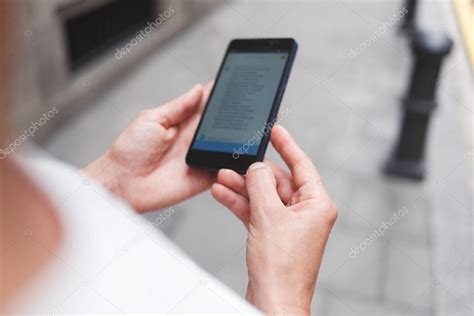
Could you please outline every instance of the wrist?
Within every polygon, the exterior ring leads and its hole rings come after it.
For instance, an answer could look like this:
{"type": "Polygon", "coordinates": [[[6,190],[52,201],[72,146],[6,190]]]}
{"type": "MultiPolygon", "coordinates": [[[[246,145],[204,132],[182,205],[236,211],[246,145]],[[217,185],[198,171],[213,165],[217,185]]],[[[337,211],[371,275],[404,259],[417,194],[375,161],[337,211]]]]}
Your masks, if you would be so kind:
{"type": "Polygon", "coordinates": [[[107,152],[98,159],[94,161],[87,166],[81,170],[85,175],[101,184],[104,187],[117,196],[123,198],[121,181],[119,176],[120,172],[118,168],[111,158],[109,152],[107,152]]]}
{"type": "Polygon", "coordinates": [[[252,286],[251,293],[252,303],[266,314],[269,315],[310,315],[310,306],[312,298],[312,291],[300,289],[298,285],[285,285],[280,282],[272,283],[266,282],[252,282],[252,286]]]}

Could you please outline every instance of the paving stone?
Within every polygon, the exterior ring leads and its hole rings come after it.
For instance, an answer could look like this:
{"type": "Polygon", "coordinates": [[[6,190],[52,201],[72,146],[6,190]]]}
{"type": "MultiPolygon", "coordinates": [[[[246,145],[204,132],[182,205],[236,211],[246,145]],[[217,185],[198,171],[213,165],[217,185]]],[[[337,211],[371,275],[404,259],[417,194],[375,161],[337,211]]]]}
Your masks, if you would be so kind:
{"type": "Polygon", "coordinates": [[[379,290],[378,288],[378,280],[384,272],[384,266],[379,264],[382,254],[381,252],[385,243],[381,240],[376,240],[370,244],[359,254],[352,254],[351,250],[357,247],[368,237],[369,233],[365,230],[347,232],[342,225],[336,225],[327,246],[319,276],[319,284],[324,287],[329,288],[335,292],[341,291],[354,294],[371,299],[375,299],[379,290]]]}
{"type": "Polygon", "coordinates": [[[330,307],[328,312],[323,315],[332,316],[340,316],[359,315],[376,316],[380,315],[399,316],[401,315],[406,316],[431,315],[430,311],[425,309],[408,308],[400,304],[396,304],[384,302],[383,301],[379,302],[370,301],[355,297],[349,297],[341,295],[337,295],[336,293],[330,293],[328,296],[330,307]]]}
{"type": "MultiPolygon", "coordinates": [[[[200,265],[205,269],[212,274],[219,272],[226,264],[236,256],[236,252],[240,251],[245,246],[246,238],[246,230],[242,223],[228,210],[213,200],[209,193],[205,193],[185,202],[180,205],[181,211],[184,215],[179,225],[176,226],[174,231],[170,232],[173,240],[179,246],[200,265]]],[[[241,278],[246,279],[246,270],[238,270],[243,273],[241,278]]]]}
{"type": "Polygon", "coordinates": [[[432,274],[430,252],[428,248],[418,246],[403,244],[390,240],[389,249],[386,271],[384,278],[384,297],[395,302],[401,302],[408,306],[419,307],[429,309],[432,303],[432,297],[424,294],[428,292],[431,293],[432,287],[436,285],[438,281],[432,274]]]}

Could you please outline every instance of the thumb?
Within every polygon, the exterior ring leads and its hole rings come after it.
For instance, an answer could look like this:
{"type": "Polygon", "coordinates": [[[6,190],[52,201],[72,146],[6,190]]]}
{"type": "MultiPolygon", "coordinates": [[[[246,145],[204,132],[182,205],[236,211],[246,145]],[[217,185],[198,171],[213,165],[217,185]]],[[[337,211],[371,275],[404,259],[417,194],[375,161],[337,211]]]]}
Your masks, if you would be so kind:
{"type": "Polygon", "coordinates": [[[261,162],[258,162],[251,165],[247,171],[246,180],[246,186],[249,197],[251,211],[259,212],[263,212],[266,210],[278,209],[284,206],[277,192],[275,177],[271,169],[261,162]]]}
{"type": "Polygon", "coordinates": [[[166,128],[176,125],[192,115],[196,110],[199,105],[201,98],[202,98],[203,88],[201,85],[197,84],[193,88],[183,95],[178,97],[164,105],[155,109],[154,114],[157,118],[158,122],[159,123],[166,128]]]}

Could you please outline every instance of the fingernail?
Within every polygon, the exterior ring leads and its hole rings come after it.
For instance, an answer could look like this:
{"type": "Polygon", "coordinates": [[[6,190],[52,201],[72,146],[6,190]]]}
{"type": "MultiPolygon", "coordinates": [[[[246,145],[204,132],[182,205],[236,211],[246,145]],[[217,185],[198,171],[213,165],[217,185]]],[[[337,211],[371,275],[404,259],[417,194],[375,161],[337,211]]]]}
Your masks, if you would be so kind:
{"type": "Polygon", "coordinates": [[[253,163],[248,169],[249,170],[254,170],[264,168],[267,166],[262,162],[255,162],[257,163],[253,163]]]}

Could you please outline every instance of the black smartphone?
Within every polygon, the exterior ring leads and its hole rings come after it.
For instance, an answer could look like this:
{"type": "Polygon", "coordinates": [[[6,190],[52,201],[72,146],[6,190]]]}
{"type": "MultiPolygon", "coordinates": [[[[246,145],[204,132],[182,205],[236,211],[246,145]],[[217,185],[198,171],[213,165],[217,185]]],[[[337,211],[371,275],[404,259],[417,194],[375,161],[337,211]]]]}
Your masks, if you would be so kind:
{"type": "Polygon", "coordinates": [[[223,168],[231,169],[243,174],[253,162],[262,161],[268,144],[271,128],[276,121],[280,104],[297,50],[297,42],[291,38],[272,38],[270,39],[236,39],[231,41],[217,75],[215,83],[210,95],[186,157],[186,163],[192,167],[210,170],[217,170],[223,168]]]}

